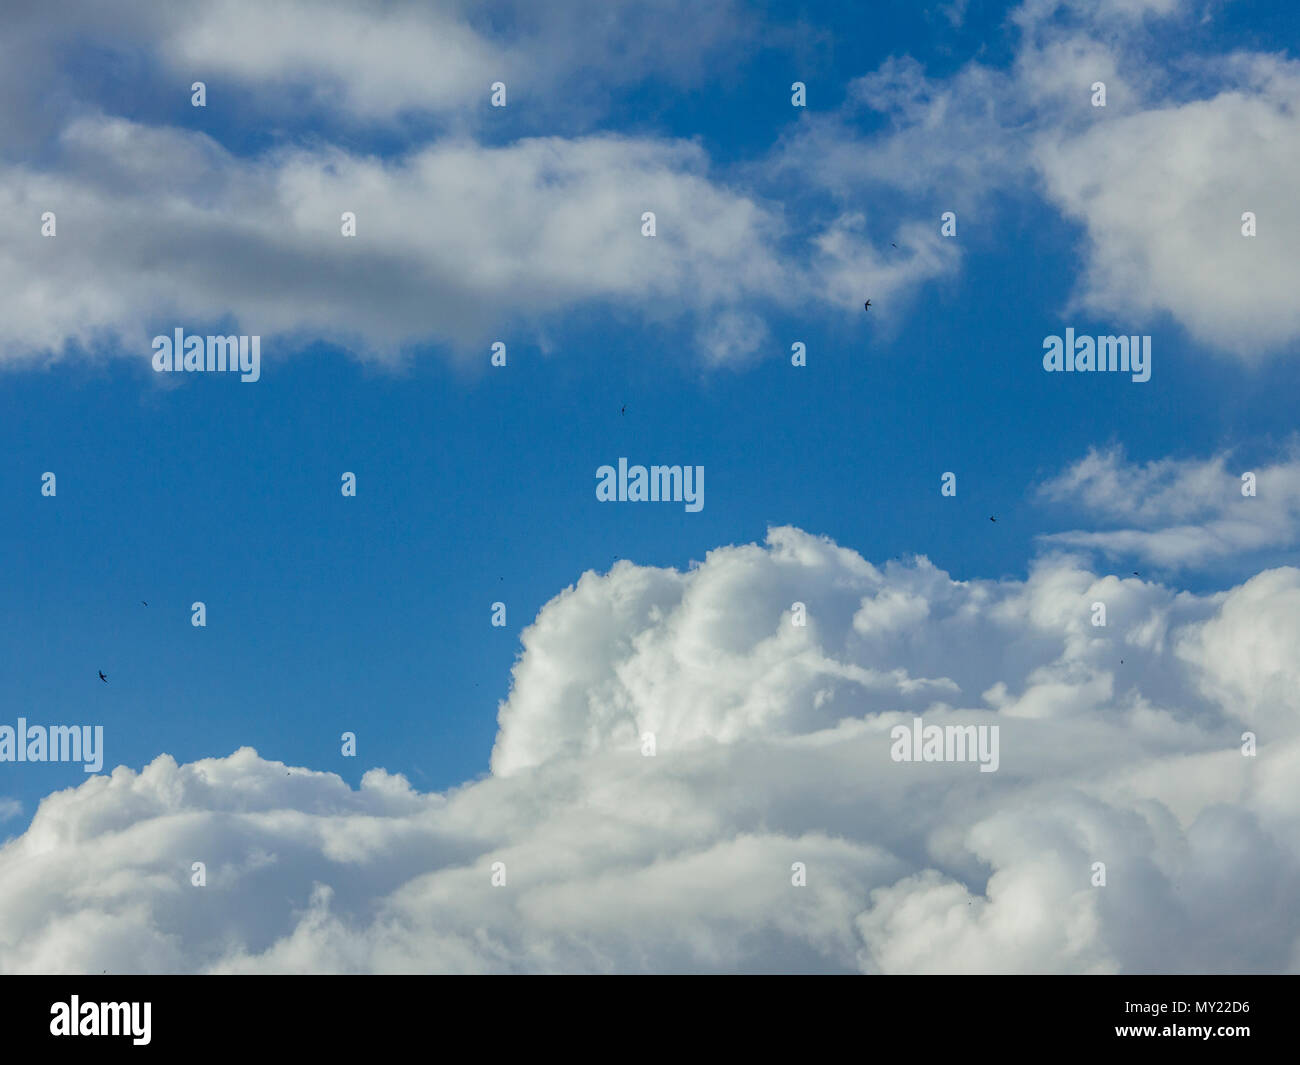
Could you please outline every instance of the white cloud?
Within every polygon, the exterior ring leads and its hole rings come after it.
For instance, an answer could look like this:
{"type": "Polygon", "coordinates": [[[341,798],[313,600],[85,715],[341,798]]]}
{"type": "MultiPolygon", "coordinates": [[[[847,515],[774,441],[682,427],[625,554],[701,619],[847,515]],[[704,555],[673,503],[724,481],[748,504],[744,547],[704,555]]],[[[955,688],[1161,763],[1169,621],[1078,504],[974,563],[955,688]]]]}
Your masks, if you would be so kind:
{"type": "Polygon", "coordinates": [[[828,228],[815,238],[820,278],[819,297],[843,309],[860,309],[865,295],[873,299],[872,309],[897,325],[903,316],[901,299],[915,294],[923,283],[956,273],[960,254],[954,245],[940,237],[936,228],[916,223],[901,224],[892,234],[901,242],[901,250],[888,253],[865,235],[866,219],[860,212],[850,212],[837,217],[828,228]]]}
{"type": "Polygon", "coordinates": [[[1295,619],[1300,616],[1300,582],[1297,569],[1271,570],[1254,578],[1226,600],[1218,614],[1181,635],[1177,652],[1199,669],[1203,692],[1233,717],[1252,727],[1262,727],[1267,733],[1282,734],[1294,729],[1300,710],[1300,666],[1290,640],[1295,619]]]}
{"type": "Polygon", "coordinates": [[[6,90],[0,125],[9,136],[0,151],[46,138],[70,119],[101,107],[103,95],[117,95],[86,73],[107,60],[134,74],[125,101],[149,109],[151,92],[187,101],[193,80],[207,83],[210,108],[239,107],[242,114],[293,122],[306,118],[355,131],[366,126],[400,127],[407,119],[433,120],[452,128],[501,124],[502,113],[488,107],[490,84],[507,81],[512,112],[588,122],[609,108],[613,92],[654,78],[683,88],[730,69],[762,39],[766,27],[760,14],[740,14],[736,0],[720,0],[703,9],[687,0],[553,0],[543,8],[529,0],[392,0],[363,7],[340,0],[283,0],[271,6],[252,0],[176,0],[163,6],[143,0],[112,0],[91,10],[67,0],[47,0],[11,9],[0,49],[0,83],[6,90]]]}
{"type": "Polygon", "coordinates": [[[175,20],[159,50],[170,66],[219,85],[223,76],[254,85],[306,85],[317,105],[337,107],[359,117],[384,118],[408,109],[439,111],[486,100],[490,83],[513,73],[506,54],[464,21],[455,4],[398,5],[361,9],[340,4],[290,2],[267,6],[240,0],[223,0],[219,3],[198,5],[186,18],[175,20]]]}
{"type": "Polygon", "coordinates": [[[4,971],[1033,971],[1283,971],[1300,965],[1300,916],[1290,903],[1300,885],[1300,682],[1290,650],[1300,638],[1300,570],[1272,569],[1227,592],[1205,597],[1090,572],[1061,556],[1039,560],[1026,580],[956,581],[923,559],[877,567],[833,542],[782,527],[760,544],[719,548],[686,573],[621,563],[560,593],[525,632],[488,777],[440,795],[418,794],[404,779],[373,768],[355,793],[332,774],[289,769],[247,750],[182,766],[164,755],[138,773],[122,768],[45,799],[26,833],[0,848],[0,968],[4,971]],[[890,761],[890,726],[917,713],[929,721],[1000,725],[1001,767],[890,761]],[[1245,759],[1238,749],[1243,729],[1258,730],[1259,756],[1245,759]],[[192,861],[207,862],[208,886],[190,886],[192,861]],[[1092,602],[1108,603],[1108,626],[1091,626],[1092,602]],[[806,863],[808,887],[791,886],[791,863],[806,863]],[[656,732],[657,755],[638,753],[641,732],[656,732]],[[1107,863],[1107,887],[1090,885],[1093,861],[1107,863]],[[808,627],[792,625],[792,602],[808,604],[808,627]],[[507,886],[491,887],[490,864],[505,862],[507,886]]]}
{"type": "Polygon", "coordinates": [[[1300,168],[1300,64],[1258,57],[1255,61],[1231,66],[1232,84],[1208,99],[1158,107],[1097,122],[1081,136],[1043,135],[1036,148],[1037,163],[1051,199],[1087,227],[1088,262],[1077,297],[1089,312],[1120,322],[1125,315],[1147,324],[1160,312],[1170,313],[1200,342],[1253,362],[1300,340],[1300,310],[1294,297],[1300,278],[1295,248],[1300,241],[1300,214],[1293,210],[1293,176],[1300,168]],[[1243,212],[1256,214],[1257,236],[1243,237],[1243,212]]]}
{"type": "Polygon", "coordinates": [[[1023,4],[1011,19],[1019,34],[1014,60],[1006,70],[971,61],[946,78],[930,78],[911,57],[893,57],[852,84],[840,113],[809,117],[782,144],[771,166],[776,174],[793,174],[828,191],[846,207],[866,198],[892,216],[923,211],[933,216],[928,231],[937,233],[939,209],[978,217],[984,232],[994,232],[997,197],[1039,195],[1082,227],[1080,273],[1068,311],[1084,311],[1115,322],[1114,333],[1146,331],[1168,314],[1206,347],[1251,362],[1290,351],[1300,339],[1300,310],[1292,296],[1300,283],[1300,261],[1291,251],[1300,240],[1300,217],[1293,209],[1292,175],[1300,169],[1300,63],[1261,53],[1152,60],[1169,49],[1188,6],[1173,0],[1118,0],[1103,6],[1046,1],[1023,4]],[[1090,104],[1095,81],[1106,84],[1106,108],[1090,104]],[[1242,213],[1256,214],[1257,236],[1242,236],[1242,213]]]}
{"type": "Polygon", "coordinates": [[[971,62],[947,78],[929,78],[912,58],[898,57],[851,83],[841,114],[803,114],[772,160],[719,175],[696,143],[581,133],[611,91],[649,78],[691,84],[745,53],[762,36],[763,16],[722,4],[703,14],[681,0],[610,8],[590,0],[548,5],[545,18],[529,3],[393,5],[362,21],[346,3],[263,5],[227,0],[166,9],[123,1],[110,17],[71,18],[59,3],[22,15],[0,46],[0,76],[12,105],[0,118],[9,148],[0,169],[0,208],[14,219],[59,213],[58,240],[40,240],[34,220],[0,252],[0,332],[6,362],[114,344],[146,352],[150,336],[183,320],[204,329],[232,319],[247,332],[340,342],[362,356],[384,358],[431,343],[480,354],[502,325],[541,342],[558,315],[604,307],[687,328],[706,363],[738,362],[771,345],[769,315],[812,305],[857,312],[864,297],[894,330],[924,284],[956,274],[965,242],[938,237],[938,211],[955,209],[965,223],[988,213],[995,193],[1040,193],[1083,226],[1083,260],[1075,308],[1124,318],[1127,333],[1170,313],[1203,343],[1253,361],[1300,338],[1293,245],[1299,237],[1286,176],[1297,169],[1297,64],[1251,53],[1201,61],[1202,97],[1191,100],[1169,64],[1151,63],[1148,52],[1184,7],[1169,0],[1114,0],[1104,8],[1031,2],[1014,17],[1020,46],[1006,71],[971,62]],[[147,116],[119,117],[130,101],[94,97],[56,62],[91,44],[115,56],[132,40],[143,93],[203,76],[217,96],[231,89],[241,109],[273,119],[275,149],[241,154],[147,116]],[[836,209],[816,223],[752,191],[782,181],[831,191],[836,209]],[[358,127],[376,122],[404,135],[401,153],[380,160],[355,151],[358,127]],[[487,86],[504,76],[516,109],[488,123],[487,86]],[[545,101],[570,117],[563,136],[520,137],[556,125],[538,118],[545,101]],[[343,209],[359,212],[359,237],[345,244],[336,221],[343,209]],[[864,138],[858,127],[864,111],[887,120],[886,131],[864,138]],[[1089,107],[1087,85],[1107,82],[1108,108],[1089,107]],[[659,237],[639,237],[642,211],[658,213],[659,237]],[[1239,236],[1242,210],[1259,217],[1258,237],[1239,236]]]}
{"type": "Polygon", "coordinates": [[[747,196],[711,180],[703,151],[684,142],[606,136],[527,139],[498,149],[449,140],[387,162],[330,149],[286,150],[247,163],[200,135],[101,118],[78,120],[61,139],[68,168],[60,173],[0,167],[0,211],[36,220],[44,209],[57,212],[58,237],[42,238],[34,226],[0,250],[0,332],[11,358],[31,357],[70,340],[88,347],[113,336],[147,360],[152,335],[183,323],[193,330],[232,317],[243,332],[341,340],[364,354],[392,355],[416,340],[484,351],[506,322],[527,326],[550,314],[600,302],[637,309],[655,321],[686,320],[715,340],[715,360],[749,355],[763,332],[747,305],[789,303],[808,287],[772,249],[783,228],[780,218],[747,196]],[[347,209],[357,214],[357,237],[340,236],[340,214],[347,209]],[[652,208],[657,214],[657,237],[641,236],[641,214],[652,208]]]}
{"type": "Polygon", "coordinates": [[[513,106],[551,111],[561,99],[568,107],[652,76],[687,84],[744,53],[762,32],[758,15],[740,16],[736,2],[722,0],[704,9],[685,0],[620,3],[609,0],[554,0],[543,8],[526,0],[445,0],[391,3],[361,11],[347,2],[283,2],[270,7],[252,0],[224,0],[198,4],[169,21],[156,42],[159,58],[173,70],[198,77],[209,72],[264,91],[261,105],[275,111],[277,92],[298,104],[300,89],[313,105],[365,120],[387,120],[408,112],[425,112],[453,118],[476,106],[485,115],[491,83],[504,80],[513,106]]]}
{"type": "Polygon", "coordinates": [[[1143,559],[1162,566],[1184,567],[1271,549],[1289,548],[1300,542],[1300,459],[1292,455],[1270,464],[1247,464],[1224,453],[1207,460],[1160,460],[1141,465],[1128,463],[1120,447],[1102,451],[1091,449],[1086,457],[1040,487],[1040,496],[1055,503],[1079,502],[1087,509],[1090,522],[1100,520],[1124,526],[1107,530],[1075,530],[1042,536],[1043,541],[1099,551],[1109,558],[1128,557],[1143,559]],[[1245,473],[1254,474],[1256,495],[1243,495],[1245,473]]]}
{"type": "Polygon", "coordinates": [[[607,308],[686,328],[710,363],[744,360],[768,341],[766,314],[816,298],[818,265],[806,255],[777,251],[787,234],[780,212],[716,176],[699,144],[647,136],[584,134],[614,91],[652,78],[682,88],[737,63],[765,25],[761,15],[738,19],[729,0],[701,12],[684,0],[614,5],[601,0],[558,0],[543,11],[523,0],[388,4],[362,15],[346,3],[264,5],[242,0],[157,6],[122,0],[107,14],[82,15],[55,1],[14,18],[0,47],[0,85],[12,89],[0,121],[0,211],[26,220],[0,252],[0,359],[11,364],[92,349],[148,353],[152,335],[181,325],[290,338],[278,351],[323,338],[383,360],[431,343],[481,355],[503,327],[540,342],[560,314],[607,308]],[[227,110],[262,117],[275,148],[232,150],[193,130],[160,124],[148,101],[170,90],[185,104],[192,79],[208,83],[209,110],[192,112],[193,126],[228,130],[227,110]],[[63,69],[86,51],[90,69],[110,56],[134,64],[133,95],[110,92],[63,69]],[[379,159],[355,148],[375,126],[402,147],[379,159]],[[488,107],[489,85],[507,80],[511,104],[503,113],[488,107]],[[339,215],[347,209],[358,213],[358,237],[341,238],[339,215]],[[38,219],[47,210],[58,215],[57,239],[40,238],[38,219]],[[658,237],[642,238],[639,219],[647,209],[658,215],[658,237]]]}

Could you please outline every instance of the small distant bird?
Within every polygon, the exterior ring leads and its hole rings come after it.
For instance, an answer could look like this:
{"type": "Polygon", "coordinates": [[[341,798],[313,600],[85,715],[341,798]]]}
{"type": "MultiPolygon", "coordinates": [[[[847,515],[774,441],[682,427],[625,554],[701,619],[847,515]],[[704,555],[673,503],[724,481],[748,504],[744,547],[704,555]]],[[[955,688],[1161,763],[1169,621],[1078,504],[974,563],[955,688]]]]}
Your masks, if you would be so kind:
{"type": "Polygon", "coordinates": [[[147,601],[142,601],[142,604],[146,606],[147,608],[148,604],[147,601]]]}
{"type": "Polygon", "coordinates": [[[897,246],[896,244],[891,242],[891,247],[897,248],[897,246]]]}
{"type": "Polygon", "coordinates": [[[107,679],[105,675],[100,670],[98,673],[99,679],[105,683],[107,683],[107,679]]]}
{"type": "Polygon", "coordinates": [[[1137,571],[1133,571],[1133,575],[1137,577],[1140,577],[1140,575],[1137,571]]]}
{"type": "Polygon", "coordinates": [[[996,523],[996,519],[994,516],[990,516],[989,519],[991,522],[996,523]]]}
{"type": "Polygon", "coordinates": [[[623,405],[620,412],[621,414],[625,414],[626,410],[626,406],[624,405],[623,405]]]}
{"type": "Polygon", "coordinates": [[[871,304],[871,300],[867,299],[864,305],[864,309],[869,310],[871,304]]]}
{"type": "Polygon", "coordinates": [[[1124,664],[1124,660],[1122,658],[1120,661],[1120,664],[1124,664]]]}

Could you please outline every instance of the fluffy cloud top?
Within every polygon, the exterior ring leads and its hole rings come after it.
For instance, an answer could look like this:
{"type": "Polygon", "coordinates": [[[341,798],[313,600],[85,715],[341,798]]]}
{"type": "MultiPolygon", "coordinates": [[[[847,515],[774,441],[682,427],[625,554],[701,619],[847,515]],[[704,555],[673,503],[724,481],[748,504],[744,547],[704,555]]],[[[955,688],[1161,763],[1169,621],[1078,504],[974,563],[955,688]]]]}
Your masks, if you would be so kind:
{"type": "Polygon", "coordinates": [[[164,754],[138,773],[123,767],[44,800],[27,832],[0,848],[0,968],[4,971],[866,971],[1275,971],[1300,969],[1300,774],[1300,667],[1291,651],[1300,637],[1300,570],[1274,569],[1208,598],[1088,571],[1066,557],[1042,559],[1026,580],[957,582],[922,558],[875,567],[851,550],[792,528],[778,528],[761,544],[719,548],[686,573],[621,563],[560,593],[526,631],[488,777],[443,794],[419,794],[402,778],[374,768],[354,793],[332,774],[289,768],[247,750],[182,766],[164,754]],[[919,713],[927,723],[998,724],[1002,765],[986,774],[970,763],[893,762],[889,729],[919,713]],[[1259,755],[1242,757],[1241,733],[1257,732],[1259,755]],[[206,862],[207,886],[191,886],[191,862],[206,862]],[[1095,861],[1106,862],[1107,886],[1092,886],[1095,861]],[[805,863],[807,887],[792,886],[793,863],[805,863]],[[492,863],[504,862],[506,885],[492,887],[492,863]],[[1107,626],[1092,625],[1096,601],[1107,604],[1107,626]],[[808,625],[794,625],[793,603],[806,604],[808,625]],[[655,733],[655,756],[640,753],[644,733],[655,733]]]}
{"type": "Polygon", "coordinates": [[[1067,138],[1045,134],[1037,148],[1037,162],[1050,197],[1087,228],[1089,261],[1078,299],[1091,312],[1151,322],[1157,312],[1169,312],[1199,341],[1253,362],[1300,339],[1300,310],[1294,298],[1300,274],[1294,249],[1300,240],[1300,213],[1294,208],[1293,176],[1300,168],[1300,63],[1258,57],[1226,65],[1229,85],[1211,98],[1157,107],[1095,123],[1085,134],[1067,138]],[[1256,236],[1243,236],[1243,214],[1255,215],[1256,236]]]}

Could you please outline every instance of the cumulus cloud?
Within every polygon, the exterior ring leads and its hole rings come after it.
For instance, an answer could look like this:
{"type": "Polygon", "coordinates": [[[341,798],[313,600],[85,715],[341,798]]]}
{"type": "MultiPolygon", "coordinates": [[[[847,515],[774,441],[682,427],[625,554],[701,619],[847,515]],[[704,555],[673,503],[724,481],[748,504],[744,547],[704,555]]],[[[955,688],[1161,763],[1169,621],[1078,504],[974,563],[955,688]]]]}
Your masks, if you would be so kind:
{"type": "MultiPolygon", "coordinates": [[[[387,120],[410,111],[444,114],[477,104],[485,108],[490,83],[503,80],[528,106],[551,110],[546,97],[562,99],[569,105],[652,76],[667,77],[681,86],[734,59],[758,38],[763,24],[755,17],[740,18],[735,0],[724,0],[703,10],[685,0],[619,3],[608,0],[557,0],[543,9],[525,0],[448,0],[391,3],[365,12],[341,0],[323,3],[289,2],[270,8],[253,0],[223,0],[219,3],[196,3],[169,18],[156,43],[159,59],[177,72],[209,71],[243,84],[283,90],[296,104],[303,95],[314,106],[341,110],[353,118],[387,120]],[[688,20],[692,32],[680,32],[688,20]]],[[[266,95],[262,105],[275,108],[275,94],[266,95]]]]}
{"type": "Polygon", "coordinates": [[[158,48],[171,67],[202,73],[210,79],[228,78],[244,83],[307,87],[310,100],[318,106],[333,106],[362,117],[385,118],[406,109],[441,111],[483,98],[490,82],[509,75],[505,53],[467,23],[455,4],[397,5],[376,9],[360,9],[340,4],[283,3],[270,7],[241,0],[224,0],[220,3],[199,5],[185,17],[173,20],[158,48]]]}
{"type": "Polygon", "coordinates": [[[1102,552],[1108,558],[1128,557],[1144,559],[1165,567],[1185,567],[1272,549],[1293,547],[1300,539],[1300,459],[1293,453],[1271,464],[1247,467],[1224,453],[1205,460],[1162,459],[1139,465],[1127,462],[1122,448],[1116,447],[1101,451],[1092,448],[1084,458],[1039,488],[1041,498],[1056,503],[1074,503],[1086,509],[1090,519],[1116,524],[1117,529],[1075,530],[1044,535],[1043,541],[1102,552]],[[1250,486],[1243,476],[1251,473],[1255,495],[1243,494],[1250,486]]]}
{"type": "Polygon", "coordinates": [[[0,357],[10,364],[91,351],[149,352],[151,336],[178,326],[281,337],[280,352],[323,338],[363,356],[390,359],[430,345],[479,354],[503,329],[541,337],[551,316],[603,307],[685,327],[710,362],[743,361],[767,342],[766,312],[817,298],[819,269],[814,250],[791,250],[782,213],[716,174],[699,144],[667,138],[590,133],[592,99],[651,77],[682,86],[740,57],[763,18],[735,19],[730,2],[690,12],[691,34],[680,34],[685,0],[630,5],[564,0],[545,9],[513,0],[389,4],[362,17],[348,4],[179,3],[165,8],[123,0],[107,12],[82,15],[57,2],[17,11],[0,53],[0,84],[9,84],[6,145],[0,149],[0,209],[22,220],[0,253],[0,357]],[[156,100],[174,92],[186,103],[191,80],[207,81],[212,107],[226,95],[215,136],[229,135],[229,108],[266,120],[270,147],[254,149],[162,122],[156,100]],[[73,75],[68,62],[94,68],[106,55],[132,65],[134,97],[73,75]],[[381,156],[364,153],[359,126],[387,123],[390,146],[381,156]],[[486,102],[494,80],[508,80],[513,110],[493,111],[486,102]],[[41,237],[38,220],[48,210],[57,216],[57,239],[41,237]],[[343,211],[357,214],[356,239],[339,234],[343,211]],[[641,236],[642,212],[657,214],[656,239],[641,236]],[[563,136],[545,116],[557,109],[567,115],[563,136]]]}
{"type": "Polygon", "coordinates": [[[164,754],[138,772],[124,767],[44,799],[26,833],[0,847],[0,971],[237,972],[619,971],[1046,972],[1300,970],[1300,773],[1300,667],[1291,651],[1300,637],[1300,569],[1278,568],[1206,597],[1094,572],[1064,555],[1039,559],[1025,580],[957,581],[923,558],[875,566],[850,549],[790,527],[770,530],[765,543],[720,547],[686,572],[620,562],[606,574],[588,573],[546,605],[526,631],[487,777],[442,794],[420,794],[401,777],[373,768],[354,792],[332,774],[286,767],[249,749],[181,766],[164,754]],[[989,774],[970,763],[892,761],[890,728],[913,719],[1001,727],[1001,767],[989,774]],[[1244,730],[1258,733],[1257,757],[1239,752],[1244,730]],[[206,862],[207,886],[191,886],[192,862],[206,862]],[[1092,886],[1093,862],[1106,862],[1107,886],[1092,886]],[[807,887],[792,885],[794,863],[804,863],[807,887]],[[1107,625],[1093,626],[1097,601],[1107,605],[1107,625]],[[497,861],[507,883],[491,886],[497,861]]]}
{"type": "Polygon", "coordinates": [[[124,0],[107,12],[73,17],[60,2],[19,9],[0,48],[0,81],[11,104],[0,112],[0,209],[16,220],[55,210],[61,230],[54,242],[20,226],[0,254],[0,338],[7,363],[98,349],[142,350],[155,331],[182,323],[293,338],[293,348],[321,338],[382,360],[431,345],[479,353],[501,327],[539,338],[555,326],[547,318],[600,307],[684,326],[706,363],[741,362],[770,344],[769,314],[812,305],[856,312],[868,290],[894,328],[924,285],[956,275],[960,243],[938,237],[937,209],[985,212],[999,193],[1038,194],[1080,224],[1083,258],[1072,307],[1132,320],[1127,333],[1169,313],[1205,345],[1254,361],[1300,338],[1300,311],[1294,307],[1296,226],[1287,179],[1297,168],[1298,65],[1258,53],[1202,59],[1197,99],[1149,56],[1163,27],[1187,14],[1175,0],[1113,0],[1105,6],[1027,2],[1011,18],[1019,44],[1007,69],[971,62],[945,78],[929,77],[913,58],[896,57],[851,83],[840,113],[802,115],[769,159],[718,173],[698,144],[645,135],[622,137],[589,132],[600,96],[649,78],[687,85],[754,45],[764,17],[724,3],[702,14],[680,0],[609,8],[590,0],[547,5],[393,4],[363,22],[346,3],[146,5],[124,0]],[[197,78],[237,96],[239,109],[270,120],[272,147],[255,151],[164,124],[153,98],[197,78]],[[135,64],[139,98],[106,91],[66,66],[87,47],[135,64]],[[485,127],[487,85],[501,77],[530,109],[485,127]],[[358,149],[358,128],[381,122],[402,147],[379,158],[358,149]],[[794,211],[810,187],[832,194],[833,210],[794,211]],[[358,238],[339,237],[339,214],[358,212],[358,238]],[[1105,80],[1109,106],[1089,107],[1086,87],[1105,80]],[[570,126],[560,136],[545,102],[561,101],[570,126]],[[640,237],[642,211],[657,212],[658,237],[640,237]],[[1241,237],[1241,212],[1256,213],[1258,236],[1241,237]],[[678,32],[689,8],[692,34],[678,32]]]}
{"type": "Polygon", "coordinates": [[[1259,56],[1226,65],[1227,86],[1211,98],[1157,107],[1104,121],[1076,138],[1045,134],[1036,147],[1038,165],[1050,198],[1087,228],[1088,262],[1078,294],[1078,304],[1094,313],[1151,322],[1159,311],[1172,315],[1200,342],[1253,362],[1300,339],[1300,310],[1294,298],[1300,275],[1294,248],[1300,240],[1300,214],[1293,210],[1292,176],[1300,167],[1300,63],[1259,56]],[[1256,236],[1243,236],[1243,214],[1255,215],[1256,236]]]}
{"type": "Polygon", "coordinates": [[[686,319],[706,336],[717,361],[750,355],[764,334],[744,306],[758,302],[785,303],[807,292],[772,246],[784,229],[780,217],[745,195],[711,180],[702,149],[688,143],[616,136],[526,139],[495,149],[464,140],[445,140],[398,159],[382,160],[325,148],[284,150],[247,163],[203,135],[101,118],[77,120],[62,135],[64,171],[0,167],[0,210],[31,219],[55,209],[60,233],[53,241],[30,229],[0,250],[0,335],[11,358],[33,357],[71,342],[89,348],[111,337],[147,358],[152,335],[182,322],[194,328],[232,320],[251,334],[331,338],[366,354],[393,355],[415,341],[485,347],[505,321],[527,324],[549,313],[600,302],[639,308],[656,320],[686,319]],[[657,213],[657,237],[642,237],[641,214],[651,204],[657,213]],[[340,237],[341,212],[357,214],[357,237],[340,237]]]}
{"type": "Polygon", "coordinates": [[[1300,283],[1300,266],[1291,250],[1300,239],[1300,217],[1292,208],[1292,177],[1300,165],[1300,63],[1259,52],[1154,62],[1151,56],[1169,50],[1170,31],[1189,11],[1179,0],[1115,0],[1105,5],[1033,1],[1019,7],[1010,20],[1018,36],[1011,66],[997,69],[973,60],[945,78],[930,77],[912,57],[894,57],[852,83],[840,112],[811,117],[781,144],[772,165],[776,173],[796,172],[847,205],[863,198],[936,215],[936,207],[987,217],[1002,195],[1022,200],[1035,193],[1080,226],[1082,267],[1068,308],[1120,320],[1114,332],[1136,332],[1169,315],[1207,348],[1252,362],[1293,349],[1300,336],[1300,312],[1292,295],[1300,283]],[[1106,84],[1106,107],[1091,106],[1091,85],[1106,84]],[[1256,217],[1256,236],[1243,236],[1244,212],[1256,217]]]}

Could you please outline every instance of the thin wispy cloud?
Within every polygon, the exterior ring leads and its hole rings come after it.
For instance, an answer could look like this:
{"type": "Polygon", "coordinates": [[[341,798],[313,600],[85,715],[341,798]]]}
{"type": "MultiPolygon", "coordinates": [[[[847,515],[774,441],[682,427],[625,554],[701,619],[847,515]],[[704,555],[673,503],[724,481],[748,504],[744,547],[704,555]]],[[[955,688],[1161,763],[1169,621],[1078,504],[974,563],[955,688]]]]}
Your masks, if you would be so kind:
{"type": "Polygon", "coordinates": [[[1228,454],[1202,460],[1163,459],[1143,464],[1127,463],[1122,448],[1114,447],[1104,451],[1093,451],[1061,474],[1039,487],[1040,499],[1086,510],[1094,522],[1114,526],[1107,529],[1080,529],[1042,535],[1043,542],[1097,550],[1108,558],[1131,557],[1170,567],[1194,566],[1263,550],[1294,548],[1300,541],[1300,459],[1289,457],[1257,467],[1233,469],[1228,454]]]}

